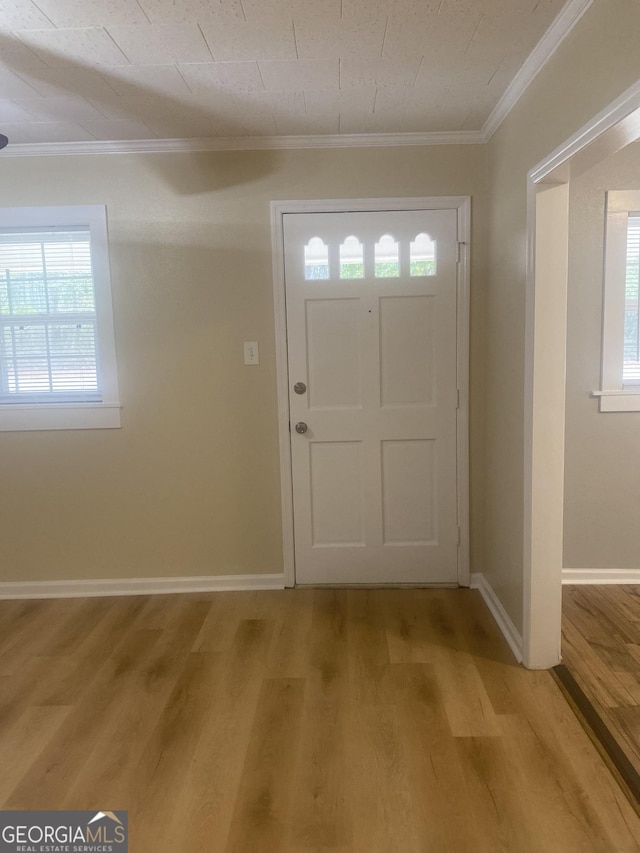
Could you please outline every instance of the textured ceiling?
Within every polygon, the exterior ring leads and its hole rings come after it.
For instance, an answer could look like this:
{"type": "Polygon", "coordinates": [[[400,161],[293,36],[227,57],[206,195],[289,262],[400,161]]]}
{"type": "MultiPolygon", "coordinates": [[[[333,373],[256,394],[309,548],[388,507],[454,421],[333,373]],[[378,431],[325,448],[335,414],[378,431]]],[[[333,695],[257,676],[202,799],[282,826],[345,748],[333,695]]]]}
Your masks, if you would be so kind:
{"type": "Polygon", "coordinates": [[[480,130],[512,79],[565,4],[563,0],[0,0],[0,130],[14,143],[35,143],[133,139],[464,131],[480,130]]]}

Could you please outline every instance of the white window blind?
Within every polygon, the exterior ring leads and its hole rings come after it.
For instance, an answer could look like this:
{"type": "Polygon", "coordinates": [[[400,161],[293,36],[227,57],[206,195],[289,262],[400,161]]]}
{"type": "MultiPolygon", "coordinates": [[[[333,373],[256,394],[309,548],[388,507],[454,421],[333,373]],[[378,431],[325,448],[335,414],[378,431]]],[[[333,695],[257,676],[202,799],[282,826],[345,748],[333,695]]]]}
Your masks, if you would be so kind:
{"type": "Polygon", "coordinates": [[[89,227],[2,229],[0,233],[0,403],[101,401],[101,395],[96,320],[96,303],[92,270],[89,227]]]}
{"type": "Polygon", "coordinates": [[[640,213],[629,213],[628,219],[624,314],[624,347],[623,382],[624,386],[635,385],[640,385],[640,302],[639,298],[640,276],[640,213]]]}
{"type": "Polygon", "coordinates": [[[606,223],[604,245],[604,288],[602,334],[602,363],[600,389],[592,391],[592,396],[599,398],[600,412],[640,412],[640,312],[639,295],[640,273],[640,190],[616,190],[606,192],[606,223]]]}

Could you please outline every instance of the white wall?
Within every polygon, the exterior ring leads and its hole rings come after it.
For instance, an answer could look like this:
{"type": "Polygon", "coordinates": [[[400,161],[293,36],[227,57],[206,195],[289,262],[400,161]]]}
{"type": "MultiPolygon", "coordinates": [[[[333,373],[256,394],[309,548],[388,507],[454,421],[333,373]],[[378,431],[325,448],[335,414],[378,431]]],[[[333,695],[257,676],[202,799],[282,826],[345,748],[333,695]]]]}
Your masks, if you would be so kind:
{"type": "Polygon", "coordinates": [[[2,206],[101,203],[108,205],[116,338],[123,409],[121,430],[0,433],[0,581],[10,581],[274,573],[282,571],[282,555],[270,220],[269,202],[273,199],[453,195],[472,195],[472,337],[471,420],[472,558],[475,572],[481,570],[482,535],[484,282],[486,240],[485,149],[483,145],[125,156],[115,155],[45,158],[0,158],[2,206]],[[242,362],[242,341],[258,340],[262,364],[247,369],[242,362]]]}
{"type": "Polygon", "coordinates": [[[640,569],[640,412],[600,413],[597,399],[589,397],[590,392],[600,387],[601,341],[605,212],[606,190],[640,190],[640,143],[635,143],[572,181],[570,191],[570,234],[566,406],[564,541],[564,567],[571,568],[640,569]]]}
{"type": "Polygon", "coordinates": [[[489,144],[489,263],[487,293],[486,429],[485,560],[487,578],[518,629],[523,625],[524,433],[524,333],[527,254],[527,173],[535,166],[640,78],[640,52],[637,47],[637,35],[640,30],[640,4],[635,0],[596,0],[510,113],[489,144]]]}

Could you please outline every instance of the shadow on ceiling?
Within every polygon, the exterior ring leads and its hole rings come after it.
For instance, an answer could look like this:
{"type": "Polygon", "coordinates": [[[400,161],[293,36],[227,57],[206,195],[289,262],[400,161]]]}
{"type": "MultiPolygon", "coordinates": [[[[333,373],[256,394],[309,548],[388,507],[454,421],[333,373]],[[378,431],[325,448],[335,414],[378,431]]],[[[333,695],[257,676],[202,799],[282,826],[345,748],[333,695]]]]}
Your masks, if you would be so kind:
{"type": "MultiPolygon", "coordinates": [[[[160,177],[180,195],[197,195],[236,186],[248,185],[272,173],[278,152],[269,150],[258,150],[249,158],[243,157],[242,168],[237,167],[239,152],[186,152],[171,156],[183,157],[189,168],[165,168],[166,154],[146,154],[147,161],[160,177]]],[[[135,102],[148,101],[155,111],[174,120],[178,118],[189,124],[212,129],[208,135],[214,138],[218,135],[226,137],[246,136],[246,129],[239,122],[235,123],[226,116],[222,119],[216,115],[215,110],[192,104],[186,104],[177,97],[165,93],[159,94],[154,88],[126,81],[127,95],[122,97],[115,91],[109,101],[103,97],[92,95],[90,100],[79,91],[67,90],[68,94],[80,97],[88,101],[108,117],[115,104],[121,107],[120,117],[144,121],[143,117],[135,113],[135,102]],[[217,123],[223,131],[219,134],[215,133],[217,123]]],[[[47,64],[28,69],[29,76],[48,84],[47,72],[54,68],[96,73],[110,85],[122,87],[124,81],[105,67],[87,65],[39,47],[37,55],[47,64]]],[[[20,40],[0,33],[0,54],[11,56],[11,49],[17,44],[24,45],[20,40]]],[[[6,60],[6,64],[19,76],[21,71],[6,60]]]]}

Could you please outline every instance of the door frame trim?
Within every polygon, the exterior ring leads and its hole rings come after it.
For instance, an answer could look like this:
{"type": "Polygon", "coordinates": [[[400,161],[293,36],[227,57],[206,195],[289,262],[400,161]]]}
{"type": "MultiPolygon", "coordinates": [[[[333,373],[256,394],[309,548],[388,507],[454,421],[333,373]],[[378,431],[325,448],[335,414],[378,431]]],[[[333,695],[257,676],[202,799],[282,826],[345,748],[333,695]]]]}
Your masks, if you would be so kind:
{"type": "Polygon", "coordinates": [[[458,584],[465,587],[470,585],[469,535],[469,357],[470,335],[470,250],[471,196],[445,196],[438,197],[304,200],[276,200],[271,202],[271,222],[277,391],[278,406],[284,576],[286,588],[295,586],[295,563],[292,468],[290,433],[289,389],[284,258],[284,232],[283,215],[294,213],[327,213],[426,210],[457,210],[459,261],[457,268],[457,382],[460,398],[457,414],[457,504],[460,539],[458,550],[458,584]]]}

